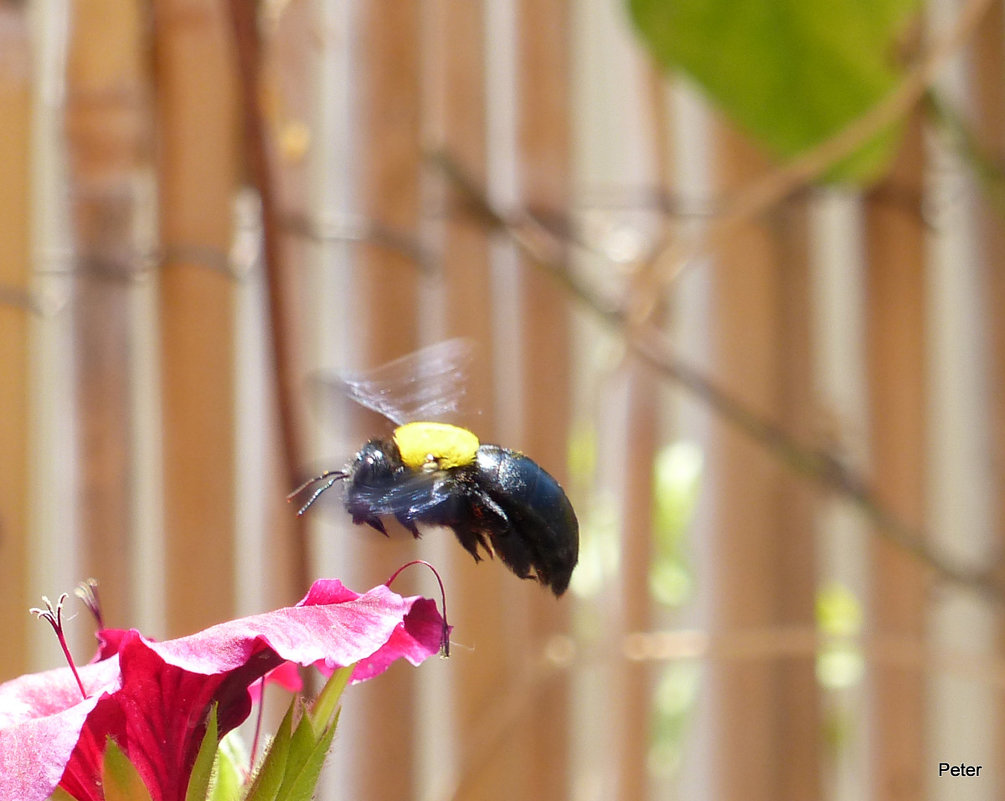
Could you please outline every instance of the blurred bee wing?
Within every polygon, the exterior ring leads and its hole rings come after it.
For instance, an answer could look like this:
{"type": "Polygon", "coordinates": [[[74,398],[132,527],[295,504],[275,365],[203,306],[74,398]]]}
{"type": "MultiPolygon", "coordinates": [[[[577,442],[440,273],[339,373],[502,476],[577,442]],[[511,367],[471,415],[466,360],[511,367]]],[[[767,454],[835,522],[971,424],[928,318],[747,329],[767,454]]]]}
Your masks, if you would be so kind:
{"type": "Polygon", "coordinates": [[[359,483],[353,485],[351,500],[378,515],[393,515],[411,519],[426,512],[433,507],[449,499],[449,492],[443,483],[443,474],[418,472],[410,474],[398,480],[392,485],[370,485],[359,483]]]}
{"type": "Polygon", "coordinates": [[[472,340],[456,338],[436,343],[369,370],[350,373],[316,373],[309,377],[310,389],[318,406],[323,409],[337,405],[342,398],[349,398],[387,418],[398,425],[411,421],[455,421],[461,413],[474,353],[472,340]]]}

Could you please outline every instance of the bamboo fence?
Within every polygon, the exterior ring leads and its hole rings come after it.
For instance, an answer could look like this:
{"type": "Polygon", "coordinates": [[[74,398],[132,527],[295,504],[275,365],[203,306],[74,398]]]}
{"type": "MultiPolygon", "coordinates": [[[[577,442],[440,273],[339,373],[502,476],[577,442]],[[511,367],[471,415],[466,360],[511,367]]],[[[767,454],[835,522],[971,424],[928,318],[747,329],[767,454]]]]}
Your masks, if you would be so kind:
{"type": "MultiPolygon", "coordinates": [[[[834,799],[998,799],[1003,789],[1001,622],[1005,442],[1001,152],[1005,140],[1005,27],[1001,2],[929,3],[926,38],[908,82],[876,116],[907,110],[905,136],[891,173],[867,191],[811,185],[828,164],[818,155],[781,170],[681,80],[657,74],[633,36],[623,4],[599,1],[450,2],[36,0],[0,3],[0,629],[0,679],[56,664],[58,650],[25,611],[90,575],[99,579],[108,622],[170,638],[229,617],[296,601],[313,577],[336,576],[361,590],[385,580],[401,562],[423,557],[443,569],[455,636],[452,658],[414,670],[400,666],[349,693],[322,799],[834,799]],[[469,398],[481,438],[525,451],[563,481],[580,515],[583,555],[570,592],[559,601],[493,563],[474,565],[450,537],[374,537],[332,510],[298,520],[284,495],[314,470],[337,467],[384,423],[336,397],[320,417],[308,389],[313,371],[361,369],[454,335],[477,345],[469,398]],[[921,96],[930,83],[967,123],[968,141],[921,96]],[[941,762],[984,764],[981,780],[963,784],[938,777],[941,762]],[[826,626],[834,598],[844,604],[838,631],[826,626]],[[670,503],[677,516],[672,531],[655,511],[670,503]]],[[[434,595],[433,580],[415,574],[407,591],[434,595]]],[[[75,631],[75,653],[88,654],[89,632],[75,631]]]]}

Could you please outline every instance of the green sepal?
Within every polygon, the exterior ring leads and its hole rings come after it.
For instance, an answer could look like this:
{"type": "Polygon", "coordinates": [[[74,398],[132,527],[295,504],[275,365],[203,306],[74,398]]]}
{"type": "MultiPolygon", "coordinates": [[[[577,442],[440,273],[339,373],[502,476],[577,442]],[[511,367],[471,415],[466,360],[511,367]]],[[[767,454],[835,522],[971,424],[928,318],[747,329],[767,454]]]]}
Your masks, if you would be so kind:
{"type": "Polygon", "coordinates": [[[185,797],[186,801],[206,801],[212,777],[215,758],[218,747],[218,733],[217,712],[218,704],[213,704],[208,717],[206,731],[199,749],[191,774],[185,797]]]}
{"type": "Polygon", "coordinates": [[[332,674],[311,706],[309,714],[316,737],[320,736],[329,726],[334,726],[339,700],[351,677],[354,667],[350,665],[339,669],[332,674]]]}
{"type": "Polygon", "coordinates": [[[339,715],[338,701],[351,676],[353,667],[349,666],[333,673],[311,707],[303,711],[297,723],[293,723],[299,704],[297,696],[293,699],[271,744],[245,801],[309,801],[313,797],[326,756],[333,739],[339,715]]]}
{"type": "Polygon", "coordinates": [[[74,801],[73,797],[63,789],[58,786],[46,801],[74,801]]]}
{"type": "Polygon", "coordinates": [[[220,741],[214,765],[213,779],[207,801],[234,801],[242,797],[242,792],[244,781],[242,766],[247,765],[247,755],[239,745],[239,739],[234,731],[220,741]]]}
{"type": "Polygon", "coordinates": [[[296,758],[290,760],[285,780],[276,801],[309,801],[313,799],[323,765],[334,736],[339,715],[336,711],[331,721],[331,725],[321,733],[320,737],[314,738],[311,724],[305,715],[297,729],[312,733],[298,742],[298,738],[294,735],[294,747],[291,752],[296,748],[296,758]]]}
{"type": "Polygon", "coordinates": [[[151,801],[151,796],[137,770],[114,740],[108,738],[103,758],[102,781],[104,796],[104,801],[151,801]]]}
{"type": "Polygon", "coordinates": [[[269,744],[244,801],[275,801],[282,785],[289,753],[292,734],[294,713],[299,703],[299,697],[295,694],[273,738],[269,744]]]}
{"type": "Polygon", "coordinates": [[[305,712],[294,731],[283,784],[277,797],[278,801],[310,801],[317,783],[336,728],[338,716],[338,701],[352,674],[353,666],[348,666],[334,672],[310,707],[305,712]]]}

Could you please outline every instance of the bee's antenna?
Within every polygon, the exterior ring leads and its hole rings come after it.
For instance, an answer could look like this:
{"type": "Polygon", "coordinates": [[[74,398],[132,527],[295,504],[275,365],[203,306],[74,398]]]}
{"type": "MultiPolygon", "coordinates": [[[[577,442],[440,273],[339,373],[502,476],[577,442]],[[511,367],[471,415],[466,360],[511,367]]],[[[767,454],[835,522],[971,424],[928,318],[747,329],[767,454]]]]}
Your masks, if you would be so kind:
{"type": "Polygon", "coordinates": [[[285,497],[288,502],[292,500],[311,485],[319,481],[325,481],[325,483],[315,490],[310,496],[302,507],[297,511],[297,516],[302,516],[310,506],[312,506],[321,494],[330,488],[338,481],[348,477],[347,471],[327,471],[304,482],[285,497]]]}

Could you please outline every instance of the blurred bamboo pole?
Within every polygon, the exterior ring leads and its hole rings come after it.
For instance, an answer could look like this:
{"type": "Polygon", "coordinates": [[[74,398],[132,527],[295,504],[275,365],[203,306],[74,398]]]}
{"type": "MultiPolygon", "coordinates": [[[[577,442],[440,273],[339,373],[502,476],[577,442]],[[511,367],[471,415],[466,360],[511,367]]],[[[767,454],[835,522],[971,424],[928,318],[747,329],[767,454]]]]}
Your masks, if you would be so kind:
{"type": "MultiPolygon", "coordinates": [[[[257,595],[269,590],[271,599],[257,598],[255,603],[289,603],[305,594],[313,577],[306,518],[297,517],[285,498],[287,492],[302,481],[301,472],[304,463],[302,422],[297,413],[302,408],[296,363],[298,354],[299,315],[295,306],[296,272],[290,266],[297,263],[296,255],[303,255],[303,243],[284,238],[280,223],[281,209],[295,209],[299,199],[306,198],[302,153],[293,154],[282,164],[276,138],[283,142],[285,115],[291,107],[304,111],[311,64],[303,50],[303,42],[313,38],[313,8],[305,4],[291,4],[279,18],[261,19],[258,4],[237,0],[228,3],[230,23],[234,33],[244,147],[250,182],[256,192],[261,238],[261,259],[264,270],[267,353],[260,354],[271,392],[260,400],[265,431],[255,432],[262,437],[267,464],[262,467],[268,497],[256,499],[236,498],[237,504],[258,503],[266,520],[263,545],[269,565],[269,577],[259,577],[257,595]]],[[[248,276],[251,285],[259,276],[248,276]]]]}
{"type": "MultiPolygon", "coordinates": [[[[774,344],[778,360],[778,387],[777,414],[791,434],[802,441],[813,441],[818,434],[813,376],[813,354],[809,220],[811,194],[791,199],[773,216],[775,234],[779,242],[777,339],[774,344]]],[[[822,765],[823,721],[819,684],[813,658],[782,659],[777,669],[776,680],[781,689],[774,713],[777,724],[776,752],[785,757],[778,759],[778,801],[810,801],[824,797],[822,765]]],[[[818,524],[822,494],[817,487],[788,470],[778,474],[776,577],[776,622],[783,626],[814,627],[818,576],[818,524]]]]}
{"type": "Polygon", "coordinates": [[[25,642],[29,617],[26,610],[38,601],[27,597],[28,511],[28,334],[31,310],[29,219],[30,198],[29,149],[31,125],[31,71],[27,31],[22,8],[5,2],[0,5],[0,125],[0,254],[0,585],[4,602],[0,606],[0,627],[11,646],[0,651],[0,681],[28,669],[26,649],[19,646],[25,642]]]}
{"type": "MultiPolygon", "coordinates": [[[[784,550],[792,545],[782,522],[794,510],[785,508],[780,488],[784,472],[768,453],[719,419],[712,420],[709,433],[706,468],[708,517],[703,524],[713,538],[704,566],[712,593],[709,625],[714,633],[774,623],[780,614],[787,569],[794,568],[784,550]]],[[[750,220],[719,248],[710,276],[711,357],[715,374],[749,407],[763,415],[783,404],[787,394],[784,382],[787,343],[783,326],[786,308],[781,269],[787,234],[750,220]]],[[[710,664],[705,692],[708,702],[711,798],[761,801],[779,798],[790,783],[803,787],[809,785],[789,775],[789,761],[780,761],[777,754],[798,744],[781,740],[794,729],[805,733],[806,727],[794,702],[790,707],[784,700],[786,691],[771,665],[710,664]]],[[[713,180],[718,192],[727,194],[764,170],[764,158],[750,143],[721,121],[714,132],[713,180]]],[[[793,605],[785,612],[804,621],[813,608],[802,593],[785,600],[793,605]]],[[[805,688],[804,671],[812,671],[812,665],[796,663],[789,678],[805,688]]],[[[790,260],[804,270],[806,253],[790,254],[790,260]]],[[[812,799],[818,790],[809,786],[812,799]]]]}
{"type": "MultiPolygon", "coordinates": [[[[546,217],[561,216],[571,203],[572,120],[570,116],[571,4],[565,0],[523,0],[516,5],[517,42],[516,151],[519,204],[546,217]]],[[[519,336],[522,400],[520,441],[514,444],[547,468],[561,482],[567,482],[571,371],[568,299],[562,287],[530,260],[522,260],[519,266],[521,330],[519,336]]],[[[567,794],[570,782],[568,713],[570,701],[567,685],[558,685],[536,704],[533,724],[522,738],[521,751],[528,761],[517,795],[559,799],[567,794]]],[[[550,636],[567,628],[569,607],[531,586],[526,590],[527,641],[537,653],[550,636]]]]}
{"type": "MultiPolygon", "coordinates": [[[[351,33],[357,80],[354,111],[360,147],[356,160],[359,214],[376,228],[412,234],[418,230],[420,204],[421,120],[420,4],[377,0],[359,6],[351,33]]],[[[352,297],[341,299],[354,320],[356,341],[350,346],[362,366],[373,366],[407,353],[418,345],[417,264],[406,254],[369,240],[356,251],[352,297]]],[[[360,686],[354,700],[363,714],[353,720],[358,744],[369,755],[379,750],[381,759],[363,758],[354,761],[350,785],[356,798],[409,798],[414,792],[416,745],[409,732],[418,731],[414,707],[416,676],[400,670],[393,679],[360,686]]],[[[413,539],[399,529],[387,541],[370,531],[364,533],[358,574],[366,585],[382,581],[417,552],[413,539]]],[[[361,440],[387,430],[374,430],[373,425],[387,426],[369,413],[353,414],[361,440]]]]}
{"type": "Polygon", "coordinates": [[[81,522],[83,575],[99,579],[107,620],[124,622],[131,596],[130,557],[132,550],[130,492],[132,486],[130,372],[132,364],[129,289],[142,267],[135,236],[143,214],[152,212],[140,195],[141,180],[151,158],[146,26],[142,5],[136,0],[88,0],[72,4],[67,74],[66,139],[76,254],[74,313],[80,465],[79,513],[81,522]]]}
{"type": "MultiPolygon", "coordinates": [[[[596,481],[602,482],[612,466],[620,476],[617,491],[620,502],[621,553],[618,632],[646,629],[656,625],[657,616],[650,581],[654,555],[655,465],[661,442],[664,393],[657,373],[630,352],[620,371],[626,391],[621,422],[628,435],[620,445],[617,466],[608,464],[606,455],[599,455],[596,481]]],[[[613,756],[617,774],[615,785],[620,798],[645,798],[651,789],[651,759],[655,674],[652,666],[625,661],[619,673],[617,710],[620,719],[612,724],[620,734],[618,750],[613,756]]],[[[669,104],[669,80],[649,62],[642,80],[650,127],[646,132],[651,174],[658,190],[670,194],[675,184],[672,138],[674,131],[669,104]]],[[[653,299],[653,323],[661,328],[673,326],[665,296],[653,299]]]]}
{"type": "MultiPolygon", "coordinates": [[[[519,658],[507,647],[504,635],[512,612],[506,600],[516,588],[514,578],[497,563],[474,564],[468,554],[452,542],[443,544],[450,561],[449,599],[455,639],[475,646],[473,650],[457,649],[447,666],[451,705],[450,722],[456,742],[456,775],[437,779],[434,788],[450,790],[446,797],[469,800],[510,798],[513,777],[522,769],[508,745],[512,730],[493,730],[492,702],[516,682],[519,658]]],[[[428,73],[424,121],[426,150],[455,152],[484,182],[487,168],[487,103],[502,101],[488,96],[486,58],[488,30],[484,5],[441,1],[429,4],[425,46],[428,73]]],[[[470,410],[480,410],[477,432],[484,441],[497,441],[493,405],[493,324],[506,299],[493,294],[489,233],[466,209],[446,181],[438,180],[433,205],[445,204],[447,215],[433,233],[441,260],[443,335],[469,337],[480,347],[473,364],[469,392],[470,410]]]]}
{"type": "MultiPolygon", "coordinates": [[[[988,371],[989,430],[991,438],[991,486],[993,490],[992,524],[997,552],[1005,551],[1005,401],[1005,323],[999,310],[1005,307],[1005,185],[999,174],[997,183],[985,183],[980,205],[979,234],[984,286],[986,290],[985,310],[988,371]]],[[[983,153],[998,165],[1005,150],[1005,82],[1001,79],[1005,70],[1005,2],[996,0],[989,9],[987,21],[978,31],[973,44],[973,79],[970,84],[974,114],[974,136],[983,153]]],[[[996,708],[998,725],[995,751],[1000,761],[1005,755],[1005,702],[999,698],[996,708]]],[[[998,652],[1005,644],[1005,626],[999,626],[998,652]]]]}
{"type": "Polygon", "coordinates": [[[160,231],[164,259],[160,285],[161,351],[164,424],[164,472],[168,634],[182,634],[227,617],[234,608],[233,567],[238,556],[233,549],[234,503],[234,407],[232,287],[228,258],[232,235],[233,199],[238,182],[239,149],[235,69],[230,27],[223,6],[210,0],[157,0],[153,6],[159,147],[160,231]]]}
{"type": "MultiPolygon", "coordinates": [[[[924,519],[925,441],[924,306],[925,284],[924,228],[920,211],[883,201],[883,187],[922,195],[924,156],[920,118],[913,116],[891,173],[866,199],[866,340],[870,427],[870,464],[877,498],[904,520],[917,521],[924,519]]],[[[872,793],[876,799],[914,798],[922,792],[920,768],[925,762],[924,680],[917,673],[879,665],[870,672],[870,748],[872,793]]],[[[869,612],[873,636],[924,637],[925,628],[925,596],[931,580],[910,558],[886,542],[873,538],[870,549],[871,593],[869,612]]]]}
{"type": "MultiPolygon", "coordinates": [[[[653,552],[654,466],[659,438],[659,381],[651,369],[636,358],[629,358],[622,370],[627,391],[623,414],[627,435],[620,448],[618,471],[621,518],[620,622],[620,630],[625,631],[651,628],[655,621],[649,577],[653,552]]],[[[621,733],[616,749],[612,753],[617,773],[616,787],[620,798],[646,798],[649,784],[648,761],[651,743],[651,717],[654,685],[651,666],[624,662],[620,674],[618,717],[613,729],[621,733]]],[[[601,466],[597,481],[605,481],[603,473],[614,465],[601,466]]],[[[602,465],[609,458],[602,453],[599,458],[602,465]]]]}

